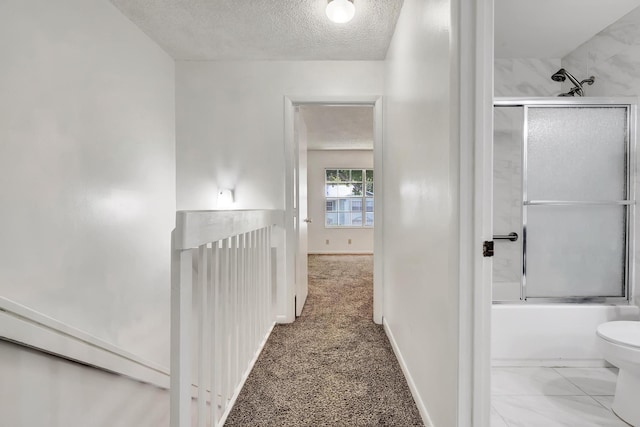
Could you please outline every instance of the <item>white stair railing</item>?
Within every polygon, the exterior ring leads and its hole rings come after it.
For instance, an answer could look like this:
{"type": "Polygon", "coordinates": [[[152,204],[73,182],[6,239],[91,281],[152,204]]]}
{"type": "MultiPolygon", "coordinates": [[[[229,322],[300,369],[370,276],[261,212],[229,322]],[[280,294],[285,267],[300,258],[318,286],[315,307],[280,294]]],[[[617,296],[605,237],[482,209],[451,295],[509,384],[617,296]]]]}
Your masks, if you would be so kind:
{"type": "Polygon", "coordinates": [[[171,427],[215,427],[223,424],[273,327],[275,318],[272,304],[275,249],[272,236],[274,229],[283,225],[284,212],[272,210],[241,211],[179,211],[176,215],[176,227],[172,234],[171,345],[171,427]]]}

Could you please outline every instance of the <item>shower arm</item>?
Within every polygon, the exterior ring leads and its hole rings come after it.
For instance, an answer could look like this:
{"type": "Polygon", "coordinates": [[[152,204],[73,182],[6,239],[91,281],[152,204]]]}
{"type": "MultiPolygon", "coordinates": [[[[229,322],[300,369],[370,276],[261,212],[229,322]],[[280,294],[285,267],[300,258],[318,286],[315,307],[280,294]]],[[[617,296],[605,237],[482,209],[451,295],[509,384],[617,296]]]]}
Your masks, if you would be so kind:
{"type": "Polygon", "coordinates": [[[574,87],[567,92],[559,95],[560,96],[574,96],[577,92],[578,96],[584,96],[584,92],[578,87],[574,87]]]}
{"type": "Polygon", "coordinates": [[[583,88],[581,82],[578,81],[572,74],[565,70],[564,73],[569,80],[575,85],[578,90],[576,91],[575,91],[579,96],[583,96],[583,88]]]}
{"type": "MultiPolygon", "coordinates": [[[[583,86],[585,83],[589,85],[593,85],[594,81],[594,76],[592,76],[588,78],[578,83],[577,84],[577,79],[574,83],[573,79],[572,82],[577,85],[571,89],[565,94],[563,95],[568,96],[573,96],[577,93],[581,97],[585,96],[584,90],[583,86]]],[[[569,74],[568,71],[567,74],[569,74]]]]}

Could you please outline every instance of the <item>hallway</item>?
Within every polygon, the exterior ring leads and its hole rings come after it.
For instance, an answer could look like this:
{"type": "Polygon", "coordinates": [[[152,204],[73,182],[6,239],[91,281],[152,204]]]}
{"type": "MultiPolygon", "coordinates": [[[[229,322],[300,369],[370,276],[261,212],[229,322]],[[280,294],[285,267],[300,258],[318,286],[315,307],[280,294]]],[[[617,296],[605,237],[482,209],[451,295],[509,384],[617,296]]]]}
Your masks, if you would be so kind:
{"type": "MultiPolygon", "coordinates": [[[[0,359],[7,360],[2,377],[11,397],[0,400],[1,424],[19,427],[202,427],[222,419],[245,425],[260,425],[261,415],[271,423],[336,424],[334,414],[344,414],[343,423],[411,425],[410,416],[428,425],[468,427],[471,419],[489,420],[489,389],[471,389],[472,378],[485,378],[490,363],[472,363],[479,339],[469,317],[476,312],[476,281],[460,279],[472,273],[468,239],[476,239],[473,218],[475,145],[478,105],[489,105],[490,91],[475,86],[491,82],[490,63],[476,54],[491,37],[464,22],[479,22],[484,3],[432,0],[338,1],[357,8],[351,23],[334,23],[326,13],[330,0],[255,1],[251,0],[8,0],[0,2],[0,111],[0,157],[5,230],[0,243],[0,339],[18,344],[0,346],[0,359]],[[374,320],[384,320],[384,328],[372,323],[369,271],[367,289],[321,277],[311,279],[327,289],[313,295],[303,316],[295,322],[295,223],[296,197],[305,196],[294,182],[304,174],[291,168],[300,153],[294,145],[295,104],[373,105],[373,135],[357,140],[360,150],[344,150],[320,168],[320,188],[324,183],[322,170],[374,170],[375,291],[374,320]],[[230,412],[275,326],[275,330],[238,406],[250,404],[251,417],[230,412]],[[379,141],[372,164],[358,161],[350,152],[370,150],[372,141],[379,141]],[[82,367],[63,375],[58,367],[65,360],[82,367]],[[482,103],[460,93],[488,96],[482,103]],[[398,379],[403,393],[387,385],[398,379]],[[356,303],[354,294],[369,299],[356,303]]],[[[318,239],[317,253],[371,253],[353,226],[346,235],[318,239]]],[[[319,227],[340,214],[367,229],[367,183],[362,204],[328,212],[307,218],[319,227]]],[[[355,266],[335,266],[350,281],[355,266]]],[[[335,258],[312,259],[335,265],[335,258]]],[[[353,264],[372,262],[361,256],[353,264]]]]}
{"type": "Polygon", "coordinates": [[[378,425],[407,426],[419,426],[423,424],[402,372],[382,327],[372,322],[372,292],[373,256],[325,256],[311,255],[309,259],[309,295],[302,316],[292,324],[276,325],[226,422],[230,426],[378,425]]]}

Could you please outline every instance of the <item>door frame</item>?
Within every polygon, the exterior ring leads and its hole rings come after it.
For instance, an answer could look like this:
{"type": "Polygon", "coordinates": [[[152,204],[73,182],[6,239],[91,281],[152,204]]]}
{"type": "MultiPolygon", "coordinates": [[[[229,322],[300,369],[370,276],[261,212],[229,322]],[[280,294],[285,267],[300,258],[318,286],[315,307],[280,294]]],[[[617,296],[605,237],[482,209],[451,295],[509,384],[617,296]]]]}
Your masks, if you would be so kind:
{"type": "Polygon", "coordinates": [[[458,132],[460,144],[459,182],[460,186],[460,209],[459,320],[458,427],[478,427],[490,425],[491,371],[492,259],[482,256],[482,243],[493,239],[492,205],[493,197],[492,180],[493,170],[494,24],[494,0],[480,0],[476,2],[459,2],[456,15],[460,18],[451,20],[459,25],[457,29],[459,53],[458,73],[459,91],[458,96],[460,111],[458,132]]]}
{"type": "Polygon", "coordinates": [[[384,195],[383,186],[383,139],[382,126],[383,112],[382,95],[327,96],[323,95],[298,95],[292,96],[286,95],[284,99],[284,120],[285,190],[285,255],[285,291],[283,296],[285,303],[285,312],[277,317],[278,323],[289,323],[295,321],[295,307],[294,303],[295,293],[295,251],[297,247],[293,221],[294,215],[294,192],[293,171],[295,163],[296,141],[294,135],[295,113],[295,107],[301,105],[333,105],[342,106],[349,105],[372,106],[374,117],[374,188],[376,189],[374,211],[375,224],[374,229],[374,273],[373,296],[373,321],[378,324],[382,324],[383,312],[383,212],[383,199],[384,195]]]}
{"type": "Polygon", "coordinates": [[[294,105],[294,148],[293,165],[295,173],[292,180],[294,189],[294,205],[297,207],[294,210],[294,216],[298,221],[294,220],[293,231],[294,241],[296,244],[294,254],[294,292],[295,296],[294,301],[295,315],[297,317],[301,316],[308,294],[308,233],[309,229],[308,192],[308,131],[304,134],[304,145],[300,127],[303,123],[306,131],[306,124],[301,116],[298,105],[294,105]],[[298,293],[303,290],[304,295],[298,293]],[[307,258],[302,261],[300,258],[307,258]],[[303,242],[303,237],[307,241],[303,242]],[[304,180],[304,186],[301,184],[304,180]],[[302,166],[304,162],[304,169],[302,166]],[[303,199],[302,194],[305,195],[303,199]]]}

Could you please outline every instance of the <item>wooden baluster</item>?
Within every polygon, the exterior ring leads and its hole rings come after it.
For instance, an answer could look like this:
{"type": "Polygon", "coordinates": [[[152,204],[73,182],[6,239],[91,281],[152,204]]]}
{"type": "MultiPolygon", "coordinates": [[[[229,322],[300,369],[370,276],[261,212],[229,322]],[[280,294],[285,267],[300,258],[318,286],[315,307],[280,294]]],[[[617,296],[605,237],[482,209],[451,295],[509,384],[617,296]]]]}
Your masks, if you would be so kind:
{"type": "MultiPolygon", "coordinates": [[[[171,359],[170,423],[172,427],[189,427],[191,423],[191,338],[192,284],[192,250],[177,250],[173,249],[171,260],[171,359]]],[[[175,237],[172,232],[172,248],[175,248],[175,237]]]]}
{"type": "Polygon", "coordinates": [[[259,282],[259,289],[260,303],[259,310],[260,318],[259,322],[260,326],[259,343],[261,343],[265,334],[265,320],[266,316],[265,303],[266,298],[265,285],[266,274],[265,273],[266,261],[264,245],[266,240],[265,235],[265,229],[263,228],[259,230],[259,255],[260,259],[259,282]]]}
{"type": "Polygon", "coordinates": [[[228,330],[229,326],[228,317],[228,294],[229,272],[229,239],[222,240],[221,259],[221,270],[220,293],[221,304],[220,305],[220,335],[221,357],[219,362],[221,367],[221,391],[222,411],[226,411],[229,395],[229,384],[228,379],[229,375],[228,368],[228,363],[229,359],[228,354],[228,330]]]}
{"type": "Polygon", "coordinates": [[[206,245],[201,245],[197,251],[197,280],[195,281],[198,311],[198,341],[197,345],[198,351],[198,378],[197,423],[198,427],[206,427],[207,415],[206,408],[207,398],[208,368],[210,363],[209,356],[209,342],[208,325],[206,321],[208,316],[207,295],[207,270],[206,245]]]}
{"type": "Polygon", "coordinates": [[[252,298],[251,311],[251,324],[252,328],[251,337],[251,357],[254,357],[258,334],[257,319],[258,321],[257,310],[258,301],[257,294],[257,258],[256,254],[257,242],[257,233],[255,230],[251,232],[252,237],[251,256],[251,294],[252,298]]]}
{"type": "Polygon", "coordinates": [[[214,242],[208,250],[208,255],[209,259],[208,264],[207,284],[208,292],[208,304],[209,308],[208,312],[210,349],[210,356],[209,360],[210,366],[210,426],[217,427],[219,418],[218,409],[218,384],[217,377],[218,346],[216,340],[217,333],[216,330],[217,324],[216,320],[217,312],[216,308],[217,300],[218,254],[218,243],[214,242]]]}
{"type": "Polygon", "coordinates": [[[233,236],[230,240],[231,241],[230,248],[231,252],[230,263],[230,301],[229,305],[230,343],[229,351],[230,359],[229,369],[230,375],[229,375],[231,387],[230,388],[230,394],[234,395],[238,381],[237,368],[238,370],[238,355],[237,348],[238,336],[237,332],[238,322],[237,302],[238,262],[237,236],[233,236]]]}
{"type": "Polygon", "coordinates": [[[243,359],[243,371],[246,369],[250,360],[250,345],[248,340],[250,324],[249,319],[249,237],[249,233],[245,233],[243,236],[243,271],[242,294],[242,320],[243,324],[242,331],[242,343],[243,351],[242,355],[243,359]]]}
{"type": "Polygon", "coordinates": [[[267,236],[267,251],[268,255],[267,278],[268,307],[268,319],[269,328],[273,322],[274,313],[273,310],[273,271],[272,267],[273,265],[272,242],[271,238],[272,238],[273,227],[269,226],[267,236]]]}

